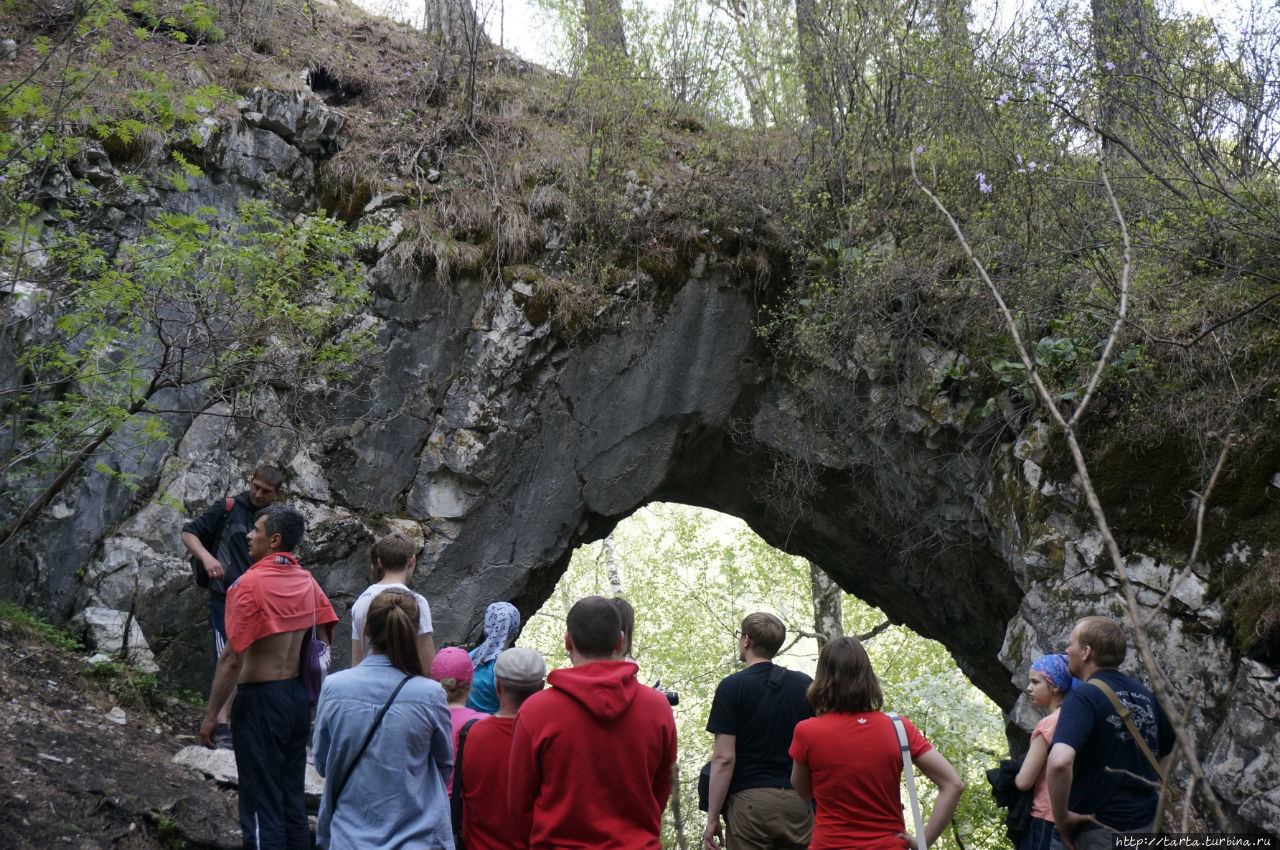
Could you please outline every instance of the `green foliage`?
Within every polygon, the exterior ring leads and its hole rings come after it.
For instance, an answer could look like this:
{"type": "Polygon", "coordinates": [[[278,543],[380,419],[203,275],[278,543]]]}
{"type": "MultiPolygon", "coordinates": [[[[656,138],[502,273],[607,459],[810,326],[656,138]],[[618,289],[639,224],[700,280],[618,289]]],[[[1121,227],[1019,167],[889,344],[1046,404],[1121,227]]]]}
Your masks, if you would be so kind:
{"type": "MultiPolygon", "coordinates": [[[[641,510],[614,529],[612,557],[603,543],[579,549],[550,599],[523,629],[519,643],[542,651],[550,669],[569,665],[563,646],[564,618],[573,602],[585,595],[624,595],[638,610],[633,654],[640,667],[640,681],[679,691],[681,700],[674,710],[678,730],[681,809],[687,835],[696,841],[703,824],[696,810],[696,779],[702,764],[709,759],[713,739],[704,729],[716,684],[738,668],[734,631],[747,613],[763,609],[778,614],[787,625],[789,637],[779,662],[812,674],[817,655],[813,623],[809,567],[805,561],[772,548],[738,521],[714,513],[665,503],[641,510]]],[[[866,643],[886,693],[886,709],[904,712],[959,770],[968,785],[955,826],[964,847],[1001,847],[1002,821],[987,790],[983,769],[994,765],[1006,748],[1000,711],[962,676],[942,646],[899,627],[891,627],[866,643]]],[[[848,595],[844,596],[845,633],[866,634],[884,619],[881,613],[848,595]]],[[[676,847],[669,806],[663,846],[676,847]]],[[[950,832],[936,846],[957,847],[950,832]]]]}
{"type": "Polygon", "coordinates": [[[184,3],[171,13],[165,13],[151,0],[134,0],[130,7],[131,13],[142,25],[137,32],[139,38],[144,39],[156,33],[162,34],[180,43],[219,42],[227,36],[218,24],[217,8],[199,0],[184,3]]]}
{"type": "Polygon", "coordinates": [[[78,639],[64,630],[50,624],[13,602],[0,600],[0,621],[4,621],[10,626],[25,634],[42,639],[52,645],[58,652],[71,653],[83,652],[84,647],[78,639]]]}
{"type": "MultiPolygon", "coordinates": [[[[149,220],[137,239],[111,252],[77,232],[49,235],[45,256],[62,271],[52,333],[23,347],[19,360],[28,380],[6,407],[24,439],[39,450],[5,465],[12,472],[61,468],[94,435],[115,431],[131,421],[131,437],[142,446],[163,437],[168,429],[148,404],[162,390],[195,387],[214,397],[249,399],[262,388],[274,385],[312,389],[343,379],[370,342],[373,331],[350,323],[369,295],[356,253],[381,234],[371,226],[352,231],[320,212],[282,224],[264,201],[243,201],[230,222],[211,207],[188,213],[162,213],[149,220]]],[[[199,172],[180,160],[190,176],[199,172]]]]}
{"type": "Polygon", "coordinates": [[[132,665],[118,661],[106,661],[86,666],[83,675],[88,681],[109,692],[117,704],[126,708],[151,708],[163,694],[162,686],[155,674],[142,671],[132,665]]]}

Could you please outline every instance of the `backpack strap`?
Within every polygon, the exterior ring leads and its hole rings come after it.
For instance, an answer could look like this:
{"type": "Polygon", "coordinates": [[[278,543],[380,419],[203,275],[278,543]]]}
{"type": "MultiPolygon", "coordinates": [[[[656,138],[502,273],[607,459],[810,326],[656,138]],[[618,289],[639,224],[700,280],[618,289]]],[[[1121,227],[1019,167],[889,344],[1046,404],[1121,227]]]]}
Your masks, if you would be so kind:
{"type": "Polygon", "coordinates": [[[1095,677],[1088,680],[1085,684],[1094,686],[1105,694],[1125,724],[1138,746],[1156,772],[1157,776],[1161,776],[1161,769],[1158,761],[1145,740],[1138,730],[1129,710],[1108,685],[1095,677]]]}
{"type": "Polygon", "coordinates": [[[923,850],[928,850],[925,842],[923,822],[919,800],[914,777],[913,763],[911,757],[907,735],[901,716],[894,712],[886,712],[896,730],[908,787],[913,822],[916,832],[917,846],[923,850]]]}
{"type": "Polygon", "coordinates": [[[464,746],[470,728],[482,718],[473,718],[465,723],[459,730],[455,756],[450,799],[451,819],[454,835],[461,836],[462,826],[463,792],[463,778],[462,774],[464,746]]]}
{"type": "Polygon", "coordinates": [[[226,524],[228,518],[235,505],[235,496],[226,496],[224,503],[224,511],[216,527],[213,530],[207,543],[203,537],[200,542],[207,547],[206,548],[218,546],[220,536],[226,524]]]}

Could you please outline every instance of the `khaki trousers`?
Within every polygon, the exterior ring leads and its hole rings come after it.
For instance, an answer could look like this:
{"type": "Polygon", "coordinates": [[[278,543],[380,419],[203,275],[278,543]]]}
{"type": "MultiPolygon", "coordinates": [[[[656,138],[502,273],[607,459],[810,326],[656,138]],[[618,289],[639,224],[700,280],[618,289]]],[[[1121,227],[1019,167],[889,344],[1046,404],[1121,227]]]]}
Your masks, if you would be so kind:
{"type": "Polygon", "coordinates": [[[792,789],[770,788],[754,788],[733,793],[727,798],[726,829],[726,850],[806,850],[810,840],[813,823],[812,807],[792,789]]]}

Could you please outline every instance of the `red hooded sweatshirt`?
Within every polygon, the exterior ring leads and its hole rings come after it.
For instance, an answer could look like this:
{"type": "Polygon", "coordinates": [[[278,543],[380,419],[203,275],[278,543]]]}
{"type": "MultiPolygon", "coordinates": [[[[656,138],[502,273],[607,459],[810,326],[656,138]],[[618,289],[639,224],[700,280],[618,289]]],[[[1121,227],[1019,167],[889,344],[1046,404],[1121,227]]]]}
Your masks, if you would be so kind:
{"type": "Polygon", "coordinates": [[[514,727],[508,784],[508,803],[513,824],[520,835],[528,835],[531,850],[542,848],[597,850],[660,850],[661,814],[669,798],[672,769],[676,756],[676,732],[672,710],[663,694],[636,681],[637,664],[627,661],[599,661],[551,672],[548,678],[549,688],[530,697],[519,709],[514,727]]]}

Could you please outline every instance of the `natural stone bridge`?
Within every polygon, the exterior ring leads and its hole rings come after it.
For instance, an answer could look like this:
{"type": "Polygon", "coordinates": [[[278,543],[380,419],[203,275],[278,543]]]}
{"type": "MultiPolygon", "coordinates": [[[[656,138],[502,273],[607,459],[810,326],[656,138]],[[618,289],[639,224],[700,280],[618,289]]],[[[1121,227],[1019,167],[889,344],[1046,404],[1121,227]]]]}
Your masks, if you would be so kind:
{"type": "MultiPolygon", "coordinates": [[[[376,353],[354,390],[299,398],[246,420],[219,408],[172,419],[176,439],[139,462],[118,455],[112,462],[144,484],[136,496],[97,472],[90,475],[1,553],[0,593],[64,619],[87,607],[133,612],[163,670],[190,688],[205,689],[210,669],[205,597],[192,586],[178,534],[183,518],[239,486],[259,459],[274,459],[287,469],[289,500],[307,513],[313,529],[304,556],[343,613],[367,582],[368,546],[392,525],[427,540],[418,589],[431,600],[439,643],[476,639],[485,604],[504,597],[529,614],[547,598],[577,545],[602,537],[620,520],[651,500],[680,501],[740,516],[769,543],[817,563],[849,591],[950,649],[964,672],[1027,729],[1031,719],[1014,705],[1030,660],[1062,645],[1076,616],[1117,610],[1116,586],[1076,486],[1046,460],[1048,429],[1014,410],[987,420],[980,431],[964,425],[968,409],[940,391],[944,374],[968,368],[956,353],[907,342],[893,347],[872,327],[845,360],[808,368],[776,362],[756,334],[754,293],[709,249],[660,307],[639,297],[606,331],[571,345],[552,333],[529,285],[425,278],[384,258],[373,269],[376,353]]],[[[1275,671],[1237,655],[1223,637],[1222,613],[1202,574],[1183,582],[1158,626],[1157,649],[1182,694],[1195,696],[1192,717],[1215,789],[1249,825],[1280,833],[1280,704],[1275,671]]],[[[241,193],[257,193],[264,175],[285,174],[307,194],[312,162],[342,125],[312,101],[263,93],[245,105],[245,122],[204,136],[206,173],[195,193],[158,197],[157,203],[207,203],[229,211],[241,193]]],[[[1170,582],[1171,567],[1136,549],[1129,560],[1145,604],[1154,604],[1170,582]]],[[[393,221],[395,204],[374,198],[366,212],[393,221]]]]}

